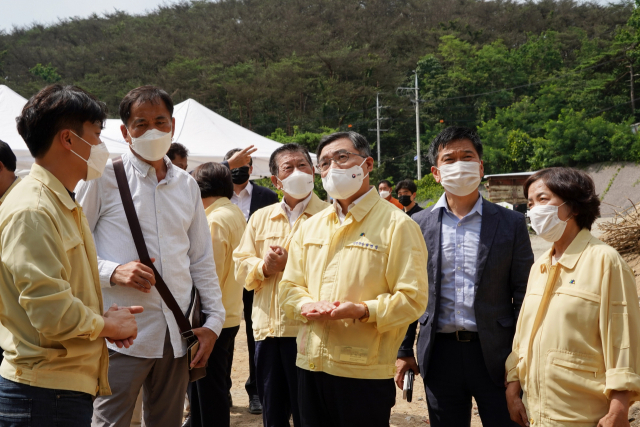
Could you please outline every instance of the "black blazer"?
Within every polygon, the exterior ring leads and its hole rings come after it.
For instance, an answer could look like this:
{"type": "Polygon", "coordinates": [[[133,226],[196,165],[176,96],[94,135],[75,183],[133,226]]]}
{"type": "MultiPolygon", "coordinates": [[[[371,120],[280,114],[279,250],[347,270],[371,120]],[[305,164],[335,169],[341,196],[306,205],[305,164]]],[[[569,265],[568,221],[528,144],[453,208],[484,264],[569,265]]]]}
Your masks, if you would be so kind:
{"type": "Polygon", "coordinates": [[[265,187],[260,186],[252,182],[253,188],[251,198],[250,210],[249,219],[253,213],[259,209],[273,204],[279,201],[277,194],[273,191],[265,187]]]}
{"type": "MultiPolygon", "coordinates": [[[[474,308],[480,343],[488,372],[494,383],[499,386],[504,385],[505,363],[506,359],[511,352],[516,323],[525,294],[529,274],[534,258],[524,217],[521,213],[506,209],[483,199],[483,209],[476,280],[474,308]]],[[[411,216],[420,225],[429,253],[428,265],[429,299],[426,311],[418,320],[410,325],[398,353],[398,357],[413,357],[413,349],[418,321],[420,325],[417,348],[417,360],[422,377],[426,376],[437,326],[440,304],[441,268],[441,229],[443,208],[433,212],[432,207],[411,216]]]]}

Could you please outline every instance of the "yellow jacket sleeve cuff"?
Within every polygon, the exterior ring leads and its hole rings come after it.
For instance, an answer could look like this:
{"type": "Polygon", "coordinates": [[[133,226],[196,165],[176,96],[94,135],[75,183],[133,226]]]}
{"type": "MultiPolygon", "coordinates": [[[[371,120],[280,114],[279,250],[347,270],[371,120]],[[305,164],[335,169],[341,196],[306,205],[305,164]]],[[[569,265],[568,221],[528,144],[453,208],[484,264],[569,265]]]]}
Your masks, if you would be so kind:
{"type": "Polygon", "coordinates": [[[302,297],[300,301],[298,303],[295,308],[294,319],[300,321],[304,323],[308,323],[308,319],[304,316],[301,313],[302,306],[308,303],[312,303],[315,302],[312,298],[308,297],[302,297]]]}
{"type": "Polygon", "coordinates": [[[90,340],[93,341],[99,338],[105,326],[105,322],[103,317],[101,316],[96,316],[96,318],[92,321],[93,329],[89,337],[90,340]]]}
{"type": "Polygon", "coordinates": [[[264,260],[260,260],[253,268],[249,273],[246,278],[245,283],[245,287],[248,291],[255,290],[261,287],[262,284],[265,279],[263,271],[264,260]]]}
{"type": "Polygon", "coordinates": [[[606,383],[604,392],[608,399],[610,399],[610,395],[612,391],[631,391],[630,401],[635,401],[640,400],[640,376],[628,368],[616,368],[614,369],[610,369],[606,371],[606,383]]]}
{"type": "Polygon", "coordinates": [[[505,363],[506,373],[507,371],[507,376],[506,380],[509,382],[519,381],[518,374],[518,369],[517,369],[519,361],[519,356],[517,352],[512,352],[508,357],[505,363]]]}
{"type": "Polygon", "coordinates": [[[378,301],[376,300],[371,300],[363,302],[366,304],[369,311],[369,317],[366,323],[372,323],[377,321],[377,315],[378,301]]]}

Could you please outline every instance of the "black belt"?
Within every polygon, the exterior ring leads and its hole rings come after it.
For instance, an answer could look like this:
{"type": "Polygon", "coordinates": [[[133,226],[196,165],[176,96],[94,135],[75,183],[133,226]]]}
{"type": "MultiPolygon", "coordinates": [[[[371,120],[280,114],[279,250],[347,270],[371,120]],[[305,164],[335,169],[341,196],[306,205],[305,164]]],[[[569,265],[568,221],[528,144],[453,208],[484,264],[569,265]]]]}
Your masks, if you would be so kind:
{"type": "Polygon", "coordinates": [[[453,333],[437,333],[436,336],[437,338],[449,340],[455,340],[461,342],[467,342],[474,341],[479,339],[478,333],[471,331],[457,331],[453,333]]]}

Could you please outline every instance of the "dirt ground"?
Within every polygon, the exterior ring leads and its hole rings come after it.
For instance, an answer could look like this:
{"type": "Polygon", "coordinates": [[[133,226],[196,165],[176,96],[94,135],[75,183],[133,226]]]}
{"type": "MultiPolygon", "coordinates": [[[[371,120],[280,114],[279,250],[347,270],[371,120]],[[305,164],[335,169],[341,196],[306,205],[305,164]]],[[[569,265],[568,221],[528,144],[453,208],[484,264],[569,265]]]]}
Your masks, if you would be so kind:
{"type": "MultiPolygon", "coordinates": [[[[233,406],[231,410],[231,427],[257,427],[262,425],[262,415],[253,415],[248,412],[248,397],[244,388],[244,384],[249,375],[248,354],[246,340],[244,332],[244,320],[240,327],[240,331],[236,337],[234,358],[232,372],[232,379],[233,383],[231,392],[233,400],[233,406]]],[[[422,378],[418,375],[415,380],[413,402],[407,403],[402,397],[402,391],[397,389],[396,404],[393,409],[390,423],[392,427],[415,427],[428,425],[428,415],[422,378]]],[[[478,427],[482,426],[478,415],[473,414],[471,427],[478,427]]],[[[475,405],[473,411],[477,412],[475,405]]]]}
{"type": "MultiPolygon", "coordinates": [[[[234,405],[231,410],[231,426],[243,427],[248,426],[256,427],[262,425],[262,416],[249,414],[248,409],[248,398],[244,388],[244,384],[249,375],[248,355],[243,321],[236,339],[232,376],[233,385],[231,391],[234,405]]],[[[396,404],[393,409],[390,423],[392,427],[413,427],[429,425],[425,393],[422,378],[418,375],[415,380],[413,402],[407,403],[402,397],[402,391],[397,389],[396,404]]],[[[537,236],[532,236],[532,246],[536,259],[552,246],[537,236]]],[[[633,418],[632,427],[640,427],[640,404],[636,404],[630,411],[630,419],[633,418]]],[[[636,282],[640,296],[640,257],[628,261],[630,265],[636,272],[636,282]]],[[[482,426],[476,407],[474,403],[471,427],[477,427],[482,426]]],[[[597,238],[601,234],[596,226],[593,231],[597,238]]]]}

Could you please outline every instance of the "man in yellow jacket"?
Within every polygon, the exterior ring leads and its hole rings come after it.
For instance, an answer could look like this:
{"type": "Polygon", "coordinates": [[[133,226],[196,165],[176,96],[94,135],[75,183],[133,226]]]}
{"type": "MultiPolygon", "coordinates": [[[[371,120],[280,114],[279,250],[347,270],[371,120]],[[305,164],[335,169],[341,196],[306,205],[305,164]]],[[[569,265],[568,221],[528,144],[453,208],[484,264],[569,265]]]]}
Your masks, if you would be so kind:
{"type": "Polygon", "coordinates": [[[16,157],[9,145],[5,142],[0,140],[0,207],[8,195],[21,180],[20,178],[15,176],[16,162],[16,157]]]}
{"type": "Polygon", "coordinates": [[[104,337],[119,347],[129,347],[137,336],[137,325],[133,314],[142,312],[142,307],[110,307],[104,315],[95,245],[85,216],[72,191],[80,180],[90,180],[100,176],[108,159],[108,151],[99,137],[103,123],[107,116],[105,106],[82,89],[70,86],[51,85],[28,100],[17,123],[19,131],[35,160],[30,173],[7,197],[0,210],[0,335],[5,357],[0,367],[0,425],[46,427],[60,425],[75,427],[90,427],[93,409],[92,402],[94,396],[111,394],[108,379],[109,357],[104,337]]]}
{"type": "Polygon", "coordinates": [[[281,305],[289,318],[303,322],[299,329],[297,341],[298,393],[302,427],[326,426],[388,426],[391,409],[395,403],[394,377],[396,353],[409,324],[418,319],[427,306],[427,249],[418,225],[399,209],[383,200],[369,183],[369,174],[373,166],[369,145],[364,137],[354,132],[339,132],[324,137],[317,148],[318,162],[325,190],[334,200],[334,204],[308,220],[294,236],[289,249],[289,258],[280,286],[279,297],[281,305]]]}
{"type": "Polygon", "coordinates": [[[297,397],[296,352],[296,339],[299,321],[286,318],[279,304],[278,287],[287,262],[290,241],[295,232],[312,216],[329,206],[318,198],[313,191],[314,185],[314,170],[311,158],[307,149],[297,144],[285,144],[272,153],[269,164],[272,183],[284,193],[283,201],[258,210],[250,219],[240,244],[234,253],[236,268],[236,278],[244,284],[246,289],[255,292],[252,311],[253,330],[256,343],[255,360],[258,391],[263,409],[263,423],[265,427],[287,426],[292,415],[295,427],[301,426],[297,397]]]}

